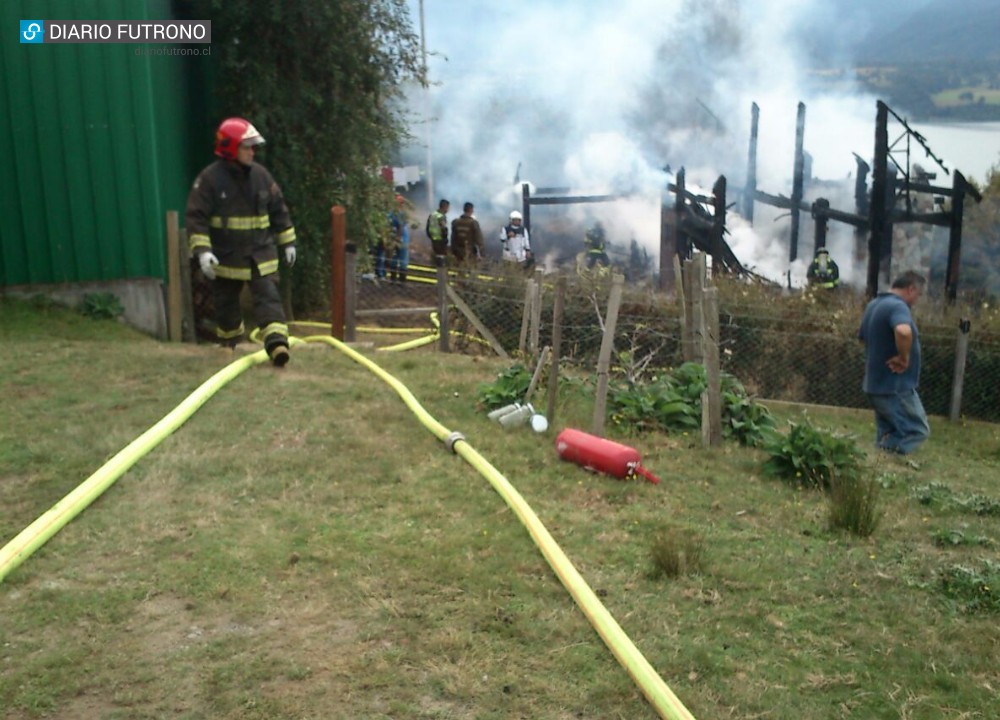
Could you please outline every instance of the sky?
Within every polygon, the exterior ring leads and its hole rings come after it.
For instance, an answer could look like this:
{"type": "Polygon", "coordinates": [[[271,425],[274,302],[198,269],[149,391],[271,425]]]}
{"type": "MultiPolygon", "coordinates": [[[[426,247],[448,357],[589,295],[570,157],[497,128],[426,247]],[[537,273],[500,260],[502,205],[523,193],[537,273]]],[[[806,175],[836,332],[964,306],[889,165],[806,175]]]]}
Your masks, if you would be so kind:
{"type": "MultiPolygon", "coordinates": [[[[431,168],[434,196],[449,198],[454,208],[471,199],[488,237],[496,233],[509,210],[520,207],[520,181],[539,187],[570,187],[580,194],[635,193],[632,200],[615,205],[560,206],[572,220],[587,224],[600,218],[609,229],[609,238],[626,245],[633,236],[654,255],[658,254],[660,192],[673,177],[663,170],[684,167],[688,185],[707,191],[723,173],[732,189],[745,183],[752,103],[759,105],[758,189],[789,196],[793,171],[797,105],[806,104],[805,150],[812,156],[814,177],[843,180],[843,197],[828,196],[834,208],[853,212],[854,152],[871,162],[877,99],[848,85],[834,94],[811,92],[802,45],[821,27],[826,46],[836,48],[838,31],[846,37],[867,31],[871,20],[857,0],[621,0],[617,3],[551,0],[423,0],[423,33],[432,88],[411,94],[412,131],[418,140],[404,155],[405,162],[431,168]]],[[[730,242],[742,262],[773,278],[790,270],[801,283],[812,248],[812,238],[800,238],[806,260],[789,267],[787,243],[780,238],[790,225],[759,205],[753,229],[732,216],[730,242]]],[[[849,229],[832,222],[829,243],[835,257],[849,258],[852,241],[849,229]]],[[[420,2],[408,0],[415,28],[420,34],[420,2]]],[[[866,271],[841,261],[845,280],[866,271]]],[[[542,232],[545,219],[541,211],[533,224],[542,232]]],[[[898,0],[880,4],[882,13],[898,0]]]]}

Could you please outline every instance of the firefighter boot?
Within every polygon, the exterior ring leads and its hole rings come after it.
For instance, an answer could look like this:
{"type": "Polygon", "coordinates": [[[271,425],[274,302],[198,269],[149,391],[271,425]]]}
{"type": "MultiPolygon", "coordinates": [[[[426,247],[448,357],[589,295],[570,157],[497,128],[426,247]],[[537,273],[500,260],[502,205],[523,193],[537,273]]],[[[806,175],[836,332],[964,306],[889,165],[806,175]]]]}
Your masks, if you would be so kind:
{"type": "Polygon", "coordinates": [[[269,352],[269,356],[273,365],[276,367],[282,367],[290,360],[290,355],[287,345],[279,344],[273,347],[269,352]]]}

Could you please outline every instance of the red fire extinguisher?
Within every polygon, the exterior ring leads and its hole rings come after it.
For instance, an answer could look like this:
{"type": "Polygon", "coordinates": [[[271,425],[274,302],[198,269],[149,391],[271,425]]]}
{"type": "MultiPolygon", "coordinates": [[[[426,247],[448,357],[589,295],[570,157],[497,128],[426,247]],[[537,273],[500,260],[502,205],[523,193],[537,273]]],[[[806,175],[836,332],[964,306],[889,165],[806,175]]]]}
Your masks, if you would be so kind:
{"type": "Polygon", "coordinates": [[[642,476],[654,484],[658,484],[661,480],[641,466],[641,460],[638,451],[633,448],[574,429],[566,428],[556,437],[556,449],[561,459],[573,462],[587,468],[606,473],[621,479],[630,478],[637,474],[642,476]]]}

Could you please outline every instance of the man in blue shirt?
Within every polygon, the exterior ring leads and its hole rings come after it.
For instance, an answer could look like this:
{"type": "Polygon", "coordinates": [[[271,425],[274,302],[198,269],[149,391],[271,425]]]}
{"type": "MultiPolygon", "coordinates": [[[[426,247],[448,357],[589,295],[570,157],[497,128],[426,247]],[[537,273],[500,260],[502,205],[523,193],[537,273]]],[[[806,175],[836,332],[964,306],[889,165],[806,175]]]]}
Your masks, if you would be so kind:
{"type": "Polygon", "coordinates": [[[907,454],[916,449],[929,435],[930,431],[926,413],[917,392],[920,372],[920,346],[918,333],[910,310],[922,294],[926,281],[924,277],[913,271],[907,271],[895,279],[889,292],[880,294],[869,302],[864,312],[858,336],[864,342],[866,359],[863,389],[874,408],[877,432],[875,445],[888,451],[907,454]]]}

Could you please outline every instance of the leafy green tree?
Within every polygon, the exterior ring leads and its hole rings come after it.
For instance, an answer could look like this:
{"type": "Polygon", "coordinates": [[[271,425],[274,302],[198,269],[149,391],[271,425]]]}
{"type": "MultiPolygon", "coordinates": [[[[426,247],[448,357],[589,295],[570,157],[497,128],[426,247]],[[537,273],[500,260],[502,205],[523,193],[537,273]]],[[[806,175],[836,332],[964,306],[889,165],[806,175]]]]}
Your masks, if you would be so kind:
{"type": "Polygon", "coordinates": [[[261,159],[282,186],[296,226],[301,256],[293,270],[293,305],[300,311],[328,307],[330,210],[335,203],[347,208],[347,234],[362,253],[378,232],[383,232],[393,190],[378,173],[407,134],[402,92],[405,82],[425,82],[419,38],[414,32],[405,0],[299,0],[295,2],[195,0],[193,14],[213,21],[212,74],[208,89],[214,122],[233,115],[248,117],[268,140],[261,159]]]}

